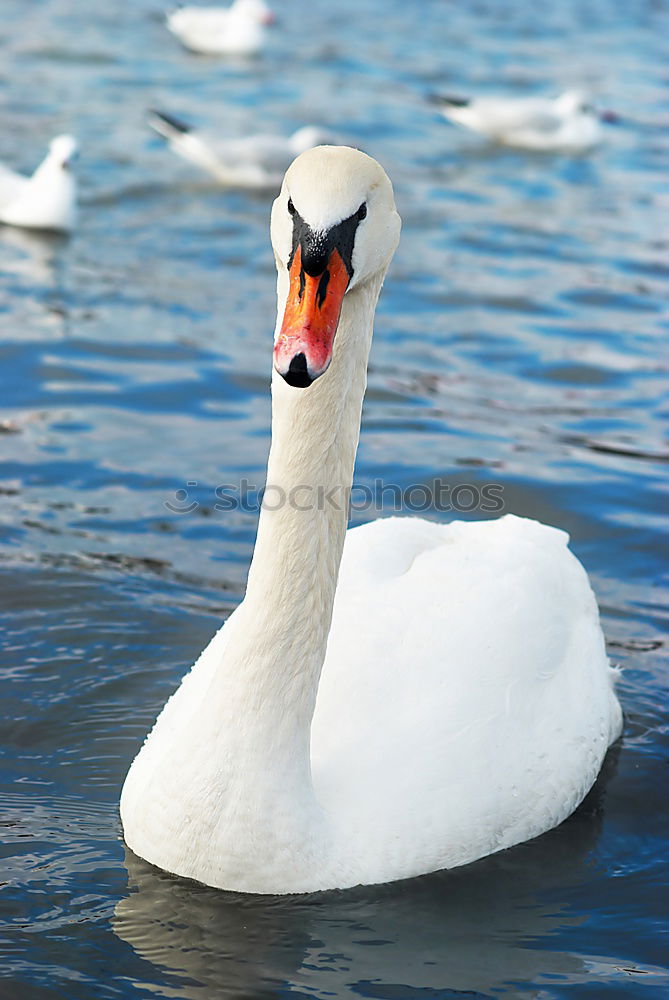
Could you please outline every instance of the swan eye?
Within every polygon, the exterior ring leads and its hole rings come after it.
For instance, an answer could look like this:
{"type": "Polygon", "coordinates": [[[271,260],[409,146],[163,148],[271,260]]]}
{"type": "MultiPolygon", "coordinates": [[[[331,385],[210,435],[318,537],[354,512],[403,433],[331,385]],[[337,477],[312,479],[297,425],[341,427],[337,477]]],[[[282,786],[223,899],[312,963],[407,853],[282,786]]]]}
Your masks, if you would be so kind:
{"type": "Polygon", "coordinates": [[[366,218],[367,214],[367,208],[366,203],[363,202],[359,208],[356,214],[357,220],[361,221],[366,218]]]}
{"type": "Polygon", "coordinates": [[[288,211],[291,216],[294,216],[296,210],[291,198],[288,199],[287,207],[288,211]]]}

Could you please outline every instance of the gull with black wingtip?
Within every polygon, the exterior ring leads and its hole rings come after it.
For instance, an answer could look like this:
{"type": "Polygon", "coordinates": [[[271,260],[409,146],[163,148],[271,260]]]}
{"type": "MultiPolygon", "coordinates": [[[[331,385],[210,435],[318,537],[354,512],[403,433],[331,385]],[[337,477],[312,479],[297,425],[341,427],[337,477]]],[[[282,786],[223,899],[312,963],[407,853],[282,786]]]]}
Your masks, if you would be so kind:
{"type": "Polygon", "coordinates": [[[448,95],[435,95],[432,100],[438,104],[441,112],[446,118],[503,145],[537,151],[575,153],[585,152],[599,144],[603,137],[601,122],[614,122],[618,117],[611,112],[598,112],[581,91],[569,89],[556,98],[483,96],[473,98],[448,95]]]}

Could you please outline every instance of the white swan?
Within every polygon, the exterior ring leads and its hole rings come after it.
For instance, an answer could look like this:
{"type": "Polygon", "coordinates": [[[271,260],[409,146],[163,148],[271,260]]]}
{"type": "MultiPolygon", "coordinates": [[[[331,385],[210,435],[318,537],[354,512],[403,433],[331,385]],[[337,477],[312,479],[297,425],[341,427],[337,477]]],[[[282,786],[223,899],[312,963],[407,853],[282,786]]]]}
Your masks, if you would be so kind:
{"type": "Polygon", "coordinates": [[[149,125],[168,142],[171,149],[184,159],[196,165],[214,177],[220,183],[228,187],[256,189],[278,188],[288,165],[300,153],[327,140],[324,131],[314,126],[304,126],[289,136],[274,134],[255,134],[237,138],[227,138],[195,129],[169,114],[152,109],[148,116],[149,125]]]}
{"type": "Polygon", "coordinates": [[[374,159],[345,147],[318,147],[301,155],[290,167],[272,212],[272,237],[278,271],[278,315],[274,353],[272,438],[268,482],[245,599],[218,632],[167,704],[130,769],[120,798],[125,841],[137,855],[169,871],[221,888],[260,893],[290,893],[389,881],[467,863],[557,826],[577,807],[595,780],[608,746],[620,734],[621,720],[593,595],[584,570],[567,548],[564,532],[521,518],[443,525],[410,518],[382,520],[346,532],[347,490],[351,486],[376,301],[400,232],[390,181],[374,159]]]}
{"type": "Polygon", "coordinates": [[[68,232],[75,227],[77,210],[77,184],[71,166],[77,151],[77,141],[70,135],[61,135],[51,141],[48,154],[32,175],[27,177],[17,173],[0,163],[0,222],[15,226],[68,232]]]}
{"type": "Polygon", "coordinates": [[[451,120],[502,144],[539,151],[583,152],[600,143],[602,139],[600,120],[614,120],[610,113],[598,114],[580,91],[566,91],[555,99],[540,97],[492,97],[468,98],[441,96],[435,98],[443,115],[451,120]]]}
{"type": "Polygon", "coordinates": [[[228,7],[205,7],[196,5],[182,6],[166,14],[167,28],[181,41],[184,46],[192,51],[204,54],[235,55],[254,55],[261,49],[265,41],[265,26],[273,22],[273,13],[264,0],[236,0],[228,7]]]}

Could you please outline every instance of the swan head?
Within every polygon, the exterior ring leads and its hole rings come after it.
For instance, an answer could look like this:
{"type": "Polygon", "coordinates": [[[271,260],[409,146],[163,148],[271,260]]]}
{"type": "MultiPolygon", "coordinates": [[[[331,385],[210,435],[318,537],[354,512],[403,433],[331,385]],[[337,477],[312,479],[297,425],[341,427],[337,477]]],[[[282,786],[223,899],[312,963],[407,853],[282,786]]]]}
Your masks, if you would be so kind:
{"type": "Polygon", "coordinates": [[[361,151],[341,146],[318,146],[301,154],[287,171],[281,190],[272,208],[271,237],[279,273],[288,277],[288,291],[282,318],[278,325],[274,348],[274,368],[290,385],[304,389],[326,371],[331,361],[333,345],[344,297],[375,279],[380,283],[398,244],[401,222],[396,210],[391,182],[379,164],[361,151]]]}

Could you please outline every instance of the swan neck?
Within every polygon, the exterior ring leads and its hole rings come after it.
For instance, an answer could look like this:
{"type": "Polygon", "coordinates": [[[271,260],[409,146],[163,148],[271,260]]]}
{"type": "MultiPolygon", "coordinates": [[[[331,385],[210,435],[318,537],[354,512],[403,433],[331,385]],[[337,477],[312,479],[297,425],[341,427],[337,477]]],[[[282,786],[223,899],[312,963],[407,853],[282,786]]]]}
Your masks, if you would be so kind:
{"type": "Polygon", "coordinates": [[[226,625],[227,645],[217,674],[216,721],[231,766],[230,775],[247,815],[265,815],[269,802],[291,802],[296,816],[317,811],[311,783],[310,756],[310,729],[332,616],[334,599],[347,522],[348,504],[359,431],[375,305],[382,280],[373,286],[365,285],[346,294],[329,370],[307,389],[290,388],[275,372],[272,384],[272,434],[267,483],[245,598],[226,625]]]}
{"type": "Polygon", "coordinates": [[[333,603],[348,517],[348,504],[359,434],[374,313],[381,281],[352,290],[345,298],[330,369],[308,389],[292,389],[274,372],[272,384],[272,439],[264,499],[245,601],[261,607],[283,634],[288,628],[322,663],[331,619],[333,603]]]}

